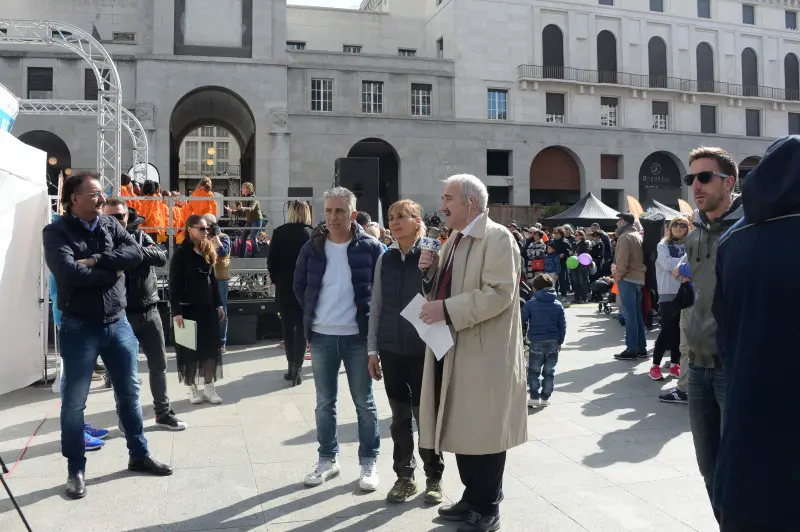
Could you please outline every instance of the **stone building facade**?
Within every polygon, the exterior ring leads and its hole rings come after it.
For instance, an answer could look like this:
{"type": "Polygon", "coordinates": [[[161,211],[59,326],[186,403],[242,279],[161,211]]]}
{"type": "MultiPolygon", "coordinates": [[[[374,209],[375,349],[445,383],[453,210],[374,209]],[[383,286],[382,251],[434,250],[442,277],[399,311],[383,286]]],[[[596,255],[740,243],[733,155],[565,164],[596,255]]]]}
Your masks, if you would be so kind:
{"type": "MultiPolygon", "coordinates": [[[[4,18],[60,20],[93,32],[114,56],[121,77],[124,105],[136,111],[148,132],[151,162],[159,169],[163,186],[177,188],[181,142],[200,125],[224,126],[240,145],[242,181],[254,181],[258,194],[276,197],[319,196],[334,180],[335,161],[346,156],[380,158],[380,192],[385,204],[401,196],[417,200],[429,211],[438,208],[439,180],[453,173],[471,172],[486,180],[493,202],[525,205],[531,202],[573,201],[589,191],[618,208],[626,195],[672,203],[687,193],[679,185],[689,150],[699,145],[722,145],[749,169],[775,136],[800,132],[799,41],[797,31],[798,0],[365,0],[361,11],[289,6],[282,0],[29,0],[4,7],[4,18]]],[[[0,82],[22,97],[78,100],[93,97],[81,59],[57,50],[0,44],[0,82]]],[[[95,159],[95,118],[23,116],[15,123],[14,133],[51,151],[60,150],[59,165],[91,169],[95,159]]],[[[278,200],[269,211],[282,212],[278,200]]]]}

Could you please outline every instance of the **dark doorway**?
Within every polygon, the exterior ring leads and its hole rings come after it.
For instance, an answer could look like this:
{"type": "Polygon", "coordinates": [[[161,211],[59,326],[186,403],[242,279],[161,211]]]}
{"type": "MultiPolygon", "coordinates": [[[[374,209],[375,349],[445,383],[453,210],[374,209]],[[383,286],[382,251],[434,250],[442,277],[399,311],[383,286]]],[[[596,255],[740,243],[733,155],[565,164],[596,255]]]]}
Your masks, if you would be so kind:
{"type": "Polygon", "coordinates": [[[667,88],[668,79],[667,64],[667,51],[665,41],[659,37],[652,37],[648,43],[649,82],[650,88],[667,88]]]}
{"type": "Polygon", "coordinates": [[[738,167],[739,175],[736,185],[735,189],[736,193],[741,192],[741,188],[747,175],[750,173],[761,160],[761,157],[755,156],[750,156],[745,159],[740,163],[738,167]]]}
{"type": "Polygon", "coordinates": [[[751,48],[745,48],[742,52],[741,61],[742,74],[743,96],[758,96],[758,60],[755,51],[751,48]]]}
{"type": "Polygon", "coordinates": [[[550,24],[543,29],[542,34],[543,66],[543,77],[553,79],[564,79],[564,61],[563,34],[560,28],[554,24],[550,24]]]}
{"type": "Polygon", "coordinates": [[[655,200],[674,208],[678,209],[678,200],[681,195],[681,170],[674,155],[666,152],[655,152],[648,156],[641,165],[639,173],[639,202],[643,203],[649,200],[655,200]]]}
{"type": "Polygon", "coordinates": [[[784,62],[785,88],[785,99],[795,101],[800,100],[800,69],[798,63],[798,59],[796,55],[792,53],[788,53],[785,57],[784,62]]]}
{"type": "Polygon", "coordinates": [[[59,174],[69,169],[71,172],[71,154],[69,149],[65,142],[58,136],[48,131],[38,130],[34,130],[22,134],[17,138],[24,143],[47,153],[47,170],[48,192],[51,196],[58,193],[58,182],[59,174]]]}
{"type": "Polygon", "coordinates": [[[713,51],[710,45],[704,41],[698,44],[696,51],[696,61],[698,92],[715,92],[715,83],[714,60],[713,51]]]}
{"type": "Polygon", "coordinates": [[[573,204],[581,199],[581,171],[575,155],[560,146],[551,146],[539,152],[532,162],[530,170],[530,203],[535,204],[541,204],[545,205],[554,203],[573,204]]]}
{"type": "Polygon", "coordinates": [[[598,80],[601,83],[617,83],[617,45],[615,36],[609,30],[602,30],[597,37],[597,58],[598,80]]]}
{"type": "Polygon", "coordinates": [[[392,145],[382,139],[374,138],[367,138],[356,143],[347,154],[347,158],[377,158],[379,162],[379,177],[378,194],[381,204],[381,211],[384,223],[388,221],[388,208],[399,199],[399,191],[400,161],[396,151],[392,145]]]}
{"type": "Polygon", "coordinates": [[[204,175],[211,176],[215,192],[239,194],[238,183],[249,182],[256,184],[256,195],[267,196],[268,190],[259,190],[254,166],[255,154],[255,120],[249,106],[238,94],[224,87],[206,86],[193,90],[182,97],[173,110],[170,122],[170,166],[169,189],[190,192],[194,184],[204,175]],[[212,142],[216,151],[219,143],[238,143],[240,157],[237,161],[222,157],[223,153],[206,154],[207,148],[201,142],[212,142]],[[197,143],[197,156],[180,160],[181,145],[190,134],[198,138],[191,141],[197,143]],[[218,131],[226,131],[227,138],[220,138],[218,131]],[[214,130],[214,135],[206,135],[204,130],[214,130]],[[205,164],[210,159],[213,164],[205,164]]]}
{"type": "Polygon", "coordinates": [[[621,204],[622,190],[616,189],[601,189],[601,202],[615,210],[620,211],[621,209],[621,204]]]}

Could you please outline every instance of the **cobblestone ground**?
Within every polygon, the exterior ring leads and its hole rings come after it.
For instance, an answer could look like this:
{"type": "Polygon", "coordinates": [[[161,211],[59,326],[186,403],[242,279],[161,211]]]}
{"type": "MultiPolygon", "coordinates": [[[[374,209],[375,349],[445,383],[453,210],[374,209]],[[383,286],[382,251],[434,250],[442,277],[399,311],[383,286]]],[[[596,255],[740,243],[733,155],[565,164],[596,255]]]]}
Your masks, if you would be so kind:
{"type": "MultiPolygon", "coordinates": [[[[175,411],[191,428],[179,433],[166,432],[154,427],[145,363],[141,362],[146,433],[154,458],[172,463],[176,474],[165,479],[128,474],[125,442],[118,431],[112,392],[94,383],[86,409],[87,421],[112,430],[105,448],[89,455],[86,500],[70,501],[61,496],[66,475],[65,462],[60,453],[57,395],[45,388],[32,387],[0,397],[0,455],[11,467],[43,418],[47,417],[21,463],[7,480],[36,532],[67,531],[326,531],[448,531],[457,528],[438,519],[435,508],[425,508],[421,496],[401,506],[390,506],[383,500],[394,479],[391,460],[390,411],[382,385],[376,385],[375,395],[381,420],[382,452],[379,463],[382,485],[378,492],[363,495],[358,489],[356,413],[348,395],[343,371],[340,378],[339,424],[342,475],[317,489],[304,488],[301,481],[315,462],[314,386],[308,361],[302,386],[290,389],[281,376],[285,370],[283,352],[273,343],[232,352],[225,357],[225,377],[217,386],[225,404],[191,406],[175,375],[174,360],[170,360],[170,389],[175,411]]],[[[593,304],[568,308],[568,334],[557,369],[556,388],[550,407],[529,415],[529,442],[509,452],[502,512],[502,531],[715,531],[716,527],[695,462],[686,406],[659,403],[656,394],[671,383],[656,383],[647,378],[648,361],[637,363],[614,361],[612,355],[621,349],[623,330],[612,317],[597,314],[593,304]]],[[[0,531],[13,532],[24,530],[5,493],[0,493],[0,531]]],[[[448,456],[443,488],[448,499],[457,502],[462,490],[453,456],[448,456]]]]}

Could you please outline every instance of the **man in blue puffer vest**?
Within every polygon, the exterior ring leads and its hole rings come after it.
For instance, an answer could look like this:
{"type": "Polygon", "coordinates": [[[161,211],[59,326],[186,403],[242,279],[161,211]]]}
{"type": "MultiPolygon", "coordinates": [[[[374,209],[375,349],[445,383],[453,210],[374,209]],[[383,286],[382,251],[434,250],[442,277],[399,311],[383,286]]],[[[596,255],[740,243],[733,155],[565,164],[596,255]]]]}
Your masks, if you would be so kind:
{"type": "Polygon", "coordinates": [[[361,469],[360,486],[363,491],[375,491],[379,484],[376,464],[380,442],[379,426],[371,379],[368,370],[367,334],[374,270],[384,247],[378,240],[368,235],[357,223],[356,198],[352,192],[342,187],[335,187],[325,193],[325,226],[318,228],[301,250],[297,260],[294,276],[294,292],[303,310],[303,325],[311,346],[312,363],[316,392],[316,424],[319,447],[319,460],[313,472],[306,476],[304,483],[308,486],[317,486],[339,473],[336,410],[339,369],[343,361],[357,414],[361,469]]]}
{"type": "Polygon", "coordinates": [[[715,296],[712,310],[717,324],[716,347],[726,373],[726,400],[722,416],[722,432],[714,478],[713,503],[721,515],[721,532],[796,532],[800,529],[800,463],[797,459],[797,407],[791,399],[800,369],[797,342],[800,317],[790,293],[794,284],[792,278],[776,279],[775,270],[790,271],[800,262],[800,250],[795,241],[800,230],[800,135],[779,138],[769,147],[760,163],[747,175],[743,185],[743,218],[721,237],[717,252],[715,296]]]}

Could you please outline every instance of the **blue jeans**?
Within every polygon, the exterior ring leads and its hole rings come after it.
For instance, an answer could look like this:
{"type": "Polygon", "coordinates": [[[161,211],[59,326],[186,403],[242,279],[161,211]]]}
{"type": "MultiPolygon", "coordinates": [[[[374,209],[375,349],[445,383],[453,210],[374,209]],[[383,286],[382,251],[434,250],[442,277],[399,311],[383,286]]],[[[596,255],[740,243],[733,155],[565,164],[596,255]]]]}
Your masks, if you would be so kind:
{"type": "Polygon", "coordinates": [[[626,351],[636,354],[647,352],[646,341],[646,333],[644,323],[642,307],[642,286],[628,281],[619,281],[619,302],[625,321],[625,333],[626,351]]]}
{"type": "Polygon", "coordinates": [[[238,258],[245,258],[246,254],[248,236],[251,240],[252,244],[251,256],[255,257],[259,250],[259,246],[257,236],[262,226],[263,220],[259,219],[251,222],[246,222],[248,227],[252,227],[252,229],[245,229],[238,249],[238,258]]]}
{"type": "Polygon", "coordinates": [[[377,410],[373,395],[372,380],[368,371],[368,358],[366,341],[357,335],[347,336],[335,336],[312,333],[311,344],[312,367],[316,390],[316,407],[315,411],[317,434],[319,445],[318,453],[321,458],[334,458],[339,452],[336,404],[338,392],[338,377],[340,367],[343,361],[347,377],[351,396],[356,408],[359,440],[358,455],[360,459],[377,458],[380,444],[380,436],[377,410]]]}
{"type": "Polygon", "coordinates": [[[228,316],[228,297],[229,287],[228,280],[220,280],[218,282],[221,304],[225,314],[220,326],[220,346],[224,348],[227,344],[228,316]]]}
{"type": "Polygon", "coordinates": [[[726,390],[726,381],[724,369],[720,368],[703,368],[690,363],[688,388],[690,423],[699,471],[703,477],[709,497],[713,502],[713,494],[714,476],[721,439],[722,425],[722,413],[724,409],[726,390]]]}
{"type": "Polygon", "coordinates": [[[146,438],[144,436],[137,363],[138,342],[126,317],[112,324],[90,323],[64,315],[59,333],[60,337],[63,374],[61,385],[61,435],[62,455],[67,458],[69,475],[85,470],[86,463],[84,441],[84,411],[98,355],[102,358],[114,389],[120,421],[124,430],[131,459],[141,459],[149,455],[146,438]]]}
{"type": "Polygon", "coordinates": [[[541,393],[541,397],[548,400],[553,392],[554,386],[555,367],[558,361],[559,350],[557,341],[554,340],[550,341],[545,341],[531,342],[529,354],[528,375],[528,380],[530,395],[531,399],[535,400],[540,398],[540,375],[542,378],[541,393]]]}
{"type": "Polygon", "coordinates": [[[589,289],[589,268],[585,266],[579,266],[579,267],[570,271],[571,281],[574,292],[574,297],[576,301],[588,299],[589,289]]]}

